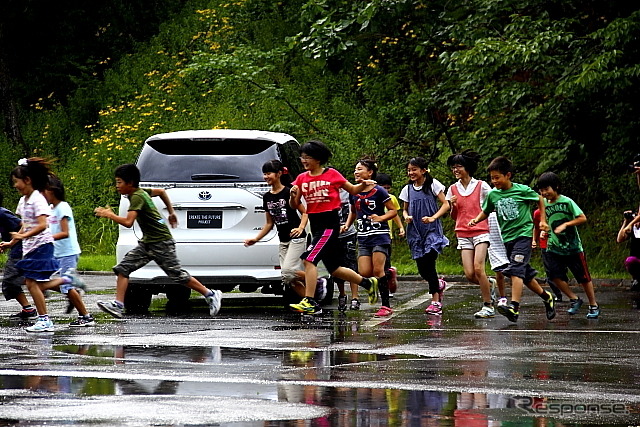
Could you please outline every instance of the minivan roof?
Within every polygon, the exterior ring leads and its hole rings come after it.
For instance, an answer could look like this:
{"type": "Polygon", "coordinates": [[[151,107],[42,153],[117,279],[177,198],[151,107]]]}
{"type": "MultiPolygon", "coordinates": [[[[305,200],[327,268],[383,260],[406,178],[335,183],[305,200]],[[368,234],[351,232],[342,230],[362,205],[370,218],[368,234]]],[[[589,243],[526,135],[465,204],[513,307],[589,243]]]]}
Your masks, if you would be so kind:
{"type": "Polygon", "coordinates": [[[267,140],[282,144],[296,139],[285,133],[256,130],[220,129],[212,129],[210,130],[188,130],[157,134],[148,138],[145,142],[168,139],[184,139],[197,141],[200,140],[213,140],[236,139],[248,139],[267,140]]]}

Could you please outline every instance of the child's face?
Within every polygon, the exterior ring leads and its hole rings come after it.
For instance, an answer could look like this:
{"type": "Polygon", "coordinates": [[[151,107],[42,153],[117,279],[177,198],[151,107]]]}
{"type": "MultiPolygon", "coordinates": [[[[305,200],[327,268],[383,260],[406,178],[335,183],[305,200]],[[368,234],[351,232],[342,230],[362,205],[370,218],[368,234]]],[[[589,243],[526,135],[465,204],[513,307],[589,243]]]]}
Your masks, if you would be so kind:
{"type": "Polygon", "coordinates": [[[382,185],[380,186],[385,189],[388,192],[392,191],[391,190],[391,185],[387,184],[382,185]]]}
{"type": "Polygon", "coordinates": [[[33,189],[31,185],[31,180],[28,178],[23,179],[12,176],[13,185],[19,193],[23,195],[27,195],[31,194],[32,191],[33,193],[33,189]]]}
{"type": "Polygon", "coordinates": [[[263,174],[263,178],[266,183],[271,186],[275,184],[280,181],[281,172],[266,172],[264,173],[263,174]]]}
{"type": "Polygon", "coordinates": [[[357,183],[358,182],[362,182],[360,181],[371,179],[373,171],[369,170],[366,166],[360,163],[358,163],[355,168],[354,173],[354,177],[357,183]]]}
{"type": "Polygon", "coordinates": [[[553,187],[549,186],[544,188],[540,188],[539,191],[543,198],[544,198],[550,201],[555,201],[559,196],[558,192],[553,189],[553,187]]]}
{"type": "Polygon", "coordinates": [[[503,174],[498,171],[491,171],[490,173],[491,181],[495,188],[500,189],[509,189],[511,186],[511,173],[507,171],[507,174],[503,174]]]}
{"type": "Polygon", "coordinates": [[[451,166],[451,170],[456,179],[462,179],[468,177],[469,175],[464,166],[459,164],[455,164],[451,166]]]}
{"type": "Polygon", "coordinates": [[[116,188],[119,193],[124,195],[131,194],[134,190],[134,186],[130,183],[126,182],[120,178],[115,178],[115,184],[116,188]]]}
{"type": "Polygon", "coordinates": [[[410,180],[414,182],[419,181],[423,178],[426,173],[426,169],[423,169],[417,166],[415,166],[411,164],[409,164],[407,168],[407,172],[410,180]]]}
{"type": "Polygon", "coordinates": [[[316,159],[307,155],[303,152],[300,158],[302,164],[306,171],[307,170],[313,170],[320,166],[320,162],[316,159]]]}
{"type": "Polygon", "coordinates": [[[48,189],[43,190],[43,194],[48,203],[54,203],[55,199],[55,197],[52,190],[48,189]]]}

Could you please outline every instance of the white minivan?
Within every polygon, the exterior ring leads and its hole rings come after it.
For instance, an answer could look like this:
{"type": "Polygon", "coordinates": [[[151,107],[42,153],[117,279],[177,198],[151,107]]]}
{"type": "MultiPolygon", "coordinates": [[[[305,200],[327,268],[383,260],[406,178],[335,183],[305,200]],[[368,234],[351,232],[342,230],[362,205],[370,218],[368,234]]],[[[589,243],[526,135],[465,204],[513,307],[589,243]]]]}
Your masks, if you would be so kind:
{"type": "MultiPolygon", "coordinates": [[[[261,287],[263,293],[282,293],[278,251],[279,240],[274,229],[259,242],[251,247],[244,247],[244,239],[255,236],[265,223],[262,195],[270,188],[264,181],[261,169],[263,162],[274,159],[281,160],[294,178],[302,171],[298,141],[288,134],[253,130],[216,129],[212,130],[188,130],[154,135],[146,140],[136,162],[141,174],[140,187],[163,188],[168,192],[180,225],[171,231],[176,242],[177,255],[183,267],[207,287],[231,292],[237,285],[242,292],[252,292],[261,287]]],[[[128,312],[147,312],[153,294],[165,293],[174,309],[183,306],[190,296],[190,289],[174,284],[154,262],[131,274],[125,304],[128,312]]],[[[120,226],[116,252],[118,263],[143,235],[136,223],[131,229],[120,226]]],[[[122,196],[119,208],[120,216],[126,216],[129,200],[122,196]]],[[[166,219],[167,209],[159,198],[153,198],[158,210],[166,219]]]]}

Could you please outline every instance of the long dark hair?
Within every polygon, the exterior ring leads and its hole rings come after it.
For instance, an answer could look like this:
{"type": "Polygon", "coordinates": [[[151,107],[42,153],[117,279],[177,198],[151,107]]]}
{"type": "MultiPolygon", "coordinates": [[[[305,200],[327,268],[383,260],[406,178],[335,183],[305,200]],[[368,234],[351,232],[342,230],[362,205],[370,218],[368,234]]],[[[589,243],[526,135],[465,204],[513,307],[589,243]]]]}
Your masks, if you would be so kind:
{"type": "MultiPolygon", "coordinates": [[[[422,157],[414,157],[407,163],[407,167],[410,165],[422,169],[426,170],[425,177],[425,182],[423,183],[422,190],[423,192],[427,193],[431,192],[431,186],[433,182],[433,178],[430,174],[428,166],[428,162],[422,157]]],[[[409,180],[409,184],[413,184],[411,180],[409,180]]]]}
{"type": "Polygon", "coordinates": [[[275,159],[265,162],[262,167],[262,173],[276,173],[281,172],[282,174],[280,178],[281,183],[285,186],[290,187],[292,182],[292,179],[287,168],[283,164],[280,160],[275,159]]]}

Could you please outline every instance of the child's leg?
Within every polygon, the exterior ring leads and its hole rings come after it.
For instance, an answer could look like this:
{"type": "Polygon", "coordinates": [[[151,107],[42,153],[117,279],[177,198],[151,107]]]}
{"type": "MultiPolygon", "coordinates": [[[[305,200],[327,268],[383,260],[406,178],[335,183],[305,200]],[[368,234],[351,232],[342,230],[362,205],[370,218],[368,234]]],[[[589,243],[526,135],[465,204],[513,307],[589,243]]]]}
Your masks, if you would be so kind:
{"type": "Polygon", "coordinates": [[[596,300],[594,287],[592,281],[589,281],[585,283],[582,283],[582,286],[588,299],[591,306],[597,306],[598,304],[596,300]]]}
{"type": "Polygon", "coordinates": [[[47,315],[47,310],[45,298],[42,290],[35,279],[25,278],[25,282],[28,289],[31,295],[39,315],[47,315]]]}
{"type": "Polygon", "coordinates": [[[475,274],[474,263],[475,265],[475,251],[472,249],[461,249],[461,257],[463,268],[464,273],[467,280],[475,284],[478,284],[478,280],[475,274]]]}
{"type": "Polygon", "coordinates": [[[418,271],[421,277],[429,283],[429,293],[432,294],[432,300],[436,302],[440,302],[439,287],[439,282],[436,267],[436,261],[438,256],[437,252],[432,250],[427,254],[416,260],[418,271]]]}
{"type": "Polygon", "coordinates": [[[578,297],[571,289],[567,281],[566,281],[561,278],[557,278],[557,277],[552,279],[553,285],[554,283],[557,288],[559,288],[561,292],[565,294],[570,300],[577,299],[578,299],[578,297]]]}
{"type": "Polygon", "coordinates": [[[317,284],[318,274],[317,266],[310,261],[304,260],[303,264],[305,269],[305,297],[310,298],[314,298],[317,284]]]}
{"type": "Polygon", "coordinates": [[[78,312],[78,314],[82,316],[87,316],[88,312],[80,295],[75,288],[70,289],[67,295],[71,304],[75,307],[78,312]]]}
{"type": "Polygon", "coordinates": [[[385,266],[387,262],[387,252],[382,252],[387,248],[381,247],[376,248],[380,250],[374,250],[372,258],[373,276],[378,279],[378,284],[381,300],[381,305],[385,307],[390,307],[390,295],[387,277],[385,273],[385,266]]]}
{"type": "Polygon", "coordinates": [[[496,271],[496,282],[498,289],[500,297],[506,297],[505,277],[503,273],[500,271],[496,271]]]}
{"type": "Polygon", "coordinates": [[[486,274],[485,266],[488,247],[488,243],[480,243],[475,246],[473,263],[474,275],[480,287],[482,297],[484,304],[491,304],[492,300],[491,293],[491,285],[486,274]]]}

